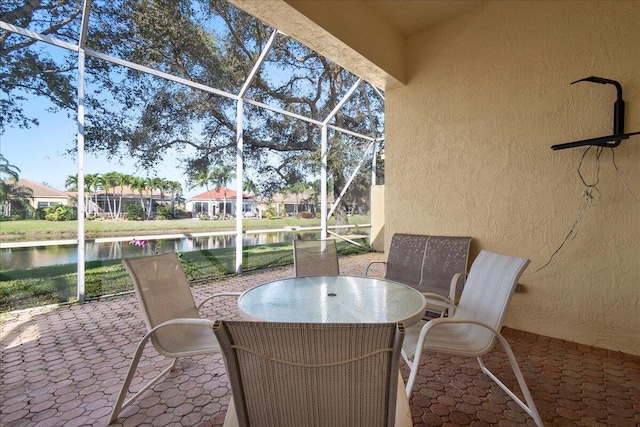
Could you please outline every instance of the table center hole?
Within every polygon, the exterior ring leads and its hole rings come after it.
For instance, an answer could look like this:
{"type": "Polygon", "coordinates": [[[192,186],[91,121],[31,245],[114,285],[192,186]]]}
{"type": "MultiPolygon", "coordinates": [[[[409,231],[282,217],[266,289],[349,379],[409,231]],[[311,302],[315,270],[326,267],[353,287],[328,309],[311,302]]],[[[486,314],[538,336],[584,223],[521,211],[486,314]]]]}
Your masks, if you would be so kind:
{"type": "Polygon", "coordinates": [[[335,293],[328,293],[328,296],[333,297],[333,296],[337,296],[337,294],[335,293]]]}

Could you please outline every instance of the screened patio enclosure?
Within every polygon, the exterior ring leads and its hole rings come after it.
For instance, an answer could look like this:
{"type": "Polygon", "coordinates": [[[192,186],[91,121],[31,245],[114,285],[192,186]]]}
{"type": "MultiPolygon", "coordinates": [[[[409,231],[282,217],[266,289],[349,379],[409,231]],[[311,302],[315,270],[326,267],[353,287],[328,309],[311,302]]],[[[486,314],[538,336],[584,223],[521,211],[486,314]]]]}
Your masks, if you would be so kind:
{"type": "MultiPolygon", "coordinates": [[[[327,228],[327,220],[339,210],[341,202],[364,169],[370,169],[369,185],[376,185],[376,153],[383,147],[383,95],[380,90],[344,70],[275,29],[270,28],[226,2],[179,2],[174,10],[166,13],[154,2],[104,2],[87,0],[82,4],[67,1],[63,9],[67,16],[56,16],[65,31],[46,31],[42,19],[29,20],[20,15],[10,16],[9,22],[0,21],[0,29],[19,43],[52,46],[75,62],[73,81],[77,87],[77,158],[78,218],[86,214],[85,152],[102,150],[112,155],[128,149],[130,155],[143,157],[141,164],[150,167],[172,143],[185,151],[187,167],[235,161],[236,211],[242,212],[244,179],[280,179],[309,176],[318,177],[320,182],[321,237],[340,234],[327,228]],[[138,86],[131,93],[157,95],[151,99],[121,98],[110,99],[102,92],[119,85],[122,91],[131,80],[138,86]],[[115,124],[129,125],[130,134],[106,135],[115,124]],[[177,47],[196,44],[202,57],[191,57],[177,47]],[[165,116],[179,117],[182,106],[202,106],[172,122],[165,116]],[[331,180],[336,201],[329,207],[327,197],[331,180]],[[247,40],[240,46],[232,46],[232,42],[244,36],[247,40]],[[238,51],[246,60],[239,66],[238,51]],[[151,121],[154,112],[161,123],[151,121]],[[132,22],[137,23],[135,28],[125,27],[132,22]],[[117,142],[104,142],[110,137],[117,142]],[[298,91],[299,99],[291,98],[298,91]],[[97,121],[106,117],[108,122],[97,121]]],[[[77,300],[84,301],[85,235],[84,221],[78,221],[77,300]]],[[[235,221],[236,273],[242,273],[243,226],[241,215],[235,221]]]]}

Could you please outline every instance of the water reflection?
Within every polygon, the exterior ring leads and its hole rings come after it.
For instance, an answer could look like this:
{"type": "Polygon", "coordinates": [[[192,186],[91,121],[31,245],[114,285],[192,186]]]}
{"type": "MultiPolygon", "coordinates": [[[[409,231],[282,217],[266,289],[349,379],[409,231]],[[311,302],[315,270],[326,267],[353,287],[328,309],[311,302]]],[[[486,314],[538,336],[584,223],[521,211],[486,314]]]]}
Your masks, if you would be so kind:
{"type": "MultiPolygon", "coordinates": [[[[145,249],[127,242],[86,243],[85,256],[87,261],[120,259],[132,256],[149,255],[158,252],[166,252],[170,251],[183,252],[229,248],[235,247],[235,236],[216,236],[149,241],[149,245],[145,249]]],[[[64,245],[66,246],[47,246],[41,247],[4,249],[0,250],[0,266],[1,270],[22,269],[62,264],[72,264],[77,262],[77,247],[64,245]]],[[[243,234],[243,247],[280,243],[302,238],[310,239],[319,237],[319,232],[310,231],[302,233],[290,232],[243,234]]]]}

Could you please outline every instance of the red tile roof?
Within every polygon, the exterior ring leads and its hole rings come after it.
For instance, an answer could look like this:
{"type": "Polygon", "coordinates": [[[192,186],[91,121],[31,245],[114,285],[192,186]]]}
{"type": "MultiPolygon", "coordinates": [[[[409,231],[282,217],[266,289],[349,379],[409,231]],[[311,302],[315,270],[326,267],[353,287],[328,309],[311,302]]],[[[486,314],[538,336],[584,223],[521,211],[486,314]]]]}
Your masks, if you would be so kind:
{"type": "MultiPolygon", "coordinates": [[[[211,189],[200,194],[190,197],[187,201],[194,200],[200,200],[219,199],[221,200],[225,198],[224,191],[225,187],[216,187],[218,188],[211,189]]],[[[234,190],[226,188],[226,199],[235,199],[237,192],[234,190]]],[[[253,199],[254,197],[243,193],[243,199],[253,199]]]]}

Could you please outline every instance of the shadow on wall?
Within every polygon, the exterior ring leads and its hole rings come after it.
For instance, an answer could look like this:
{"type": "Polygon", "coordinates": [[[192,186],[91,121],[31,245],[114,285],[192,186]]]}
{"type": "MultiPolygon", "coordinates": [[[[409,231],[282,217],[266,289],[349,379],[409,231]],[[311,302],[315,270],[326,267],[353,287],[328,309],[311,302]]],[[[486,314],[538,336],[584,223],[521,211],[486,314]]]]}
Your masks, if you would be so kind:
{"type": "Polygon", "coordinates": [[[376,230],[374,235],[373,231],[372,229],[371,247],[373,251],[378,252],[384,252],[385,247],[384,244],[385,243],[384,236],[385,227],[383,225],[380,229],[376,230]]]}

